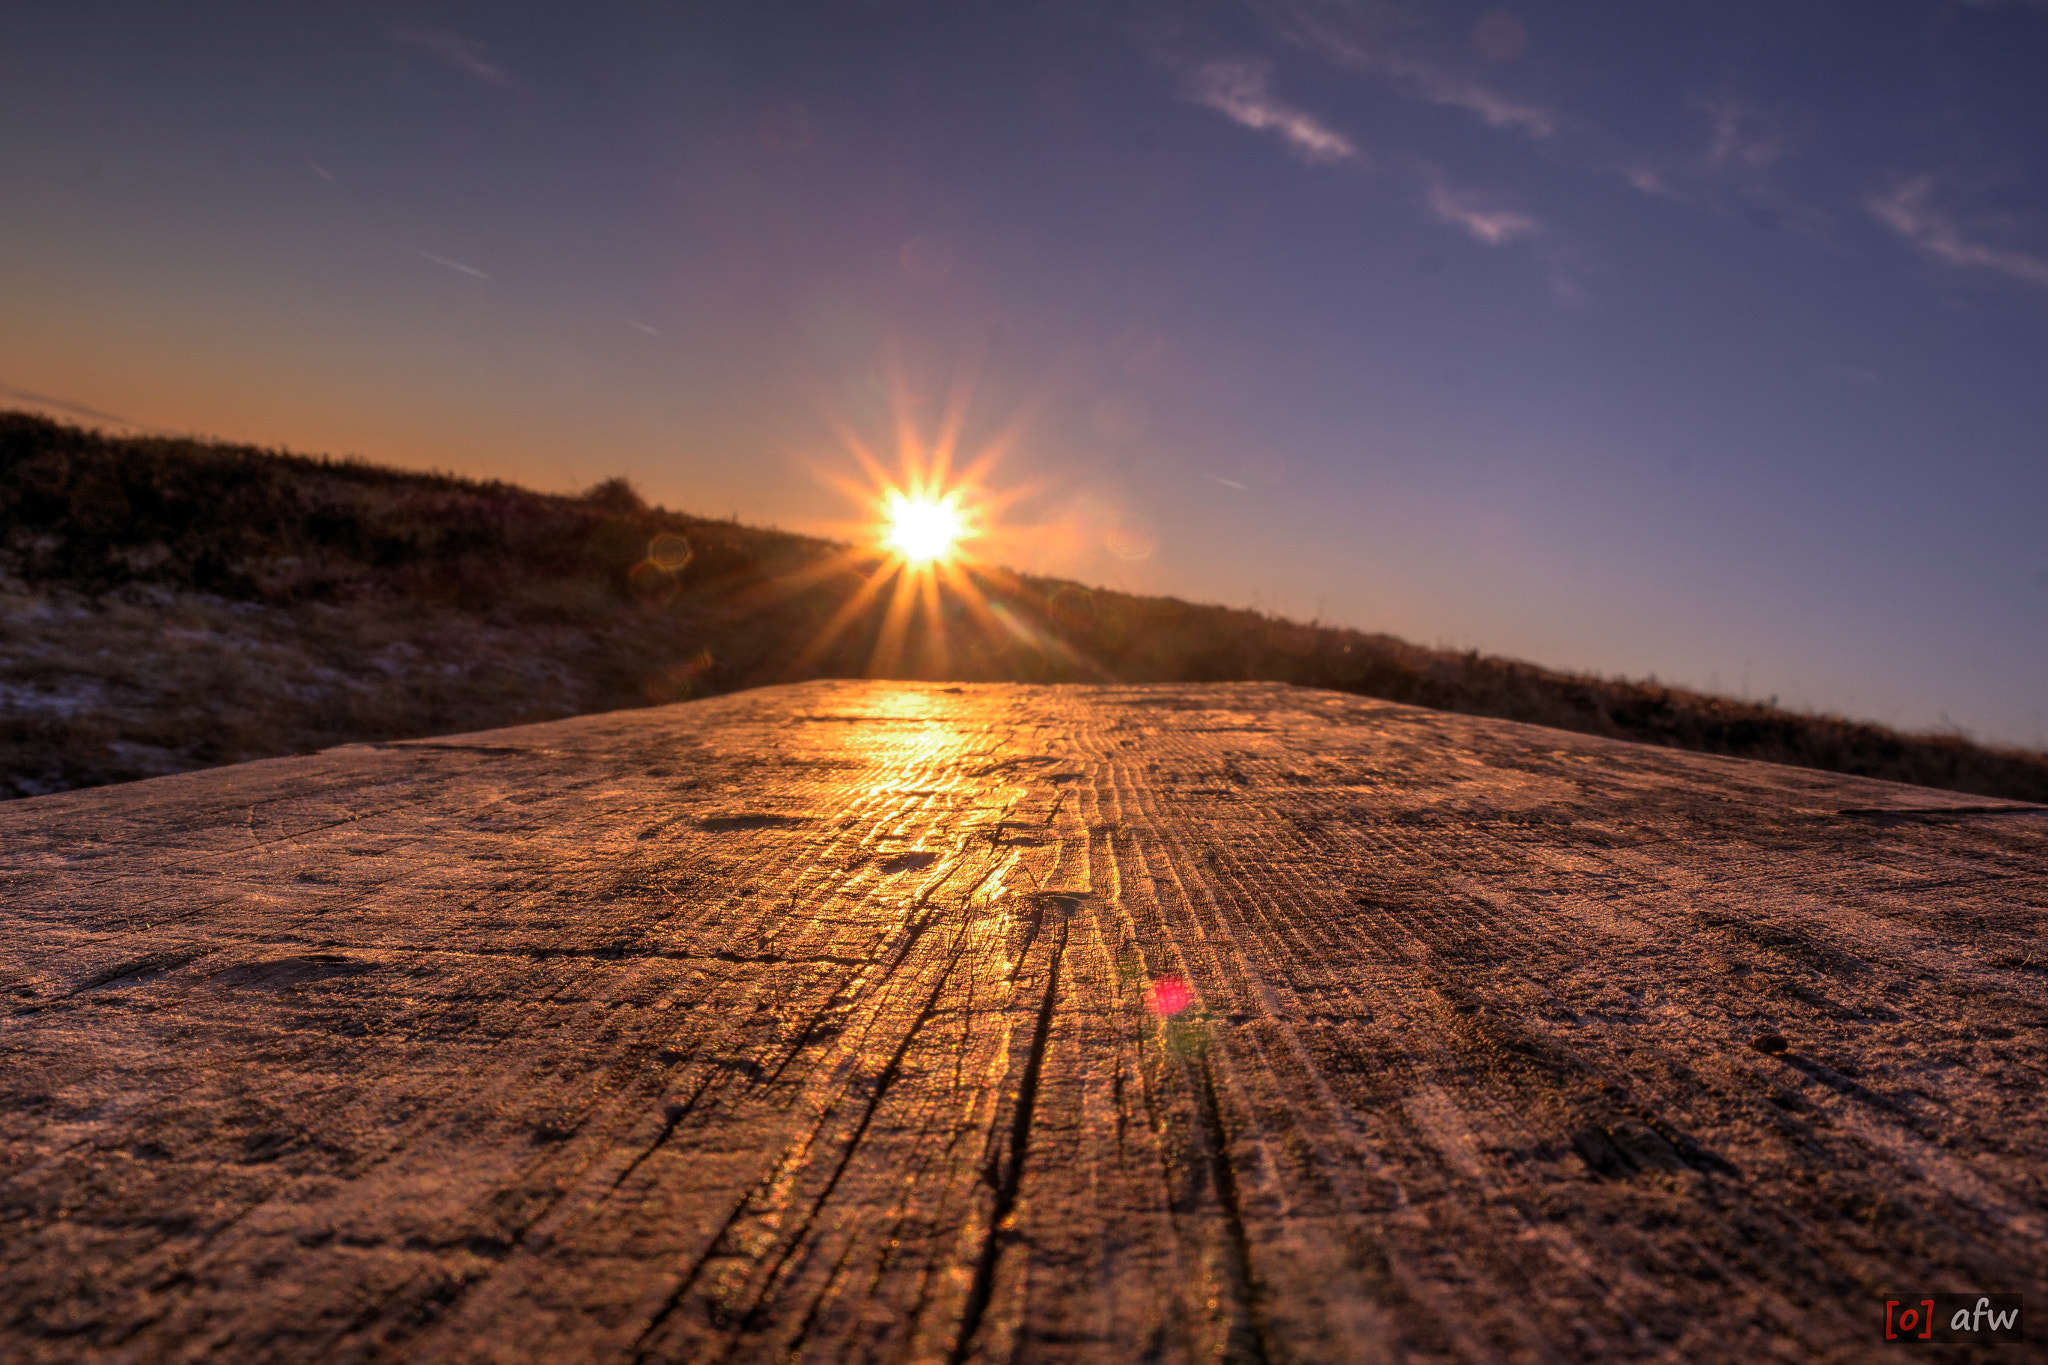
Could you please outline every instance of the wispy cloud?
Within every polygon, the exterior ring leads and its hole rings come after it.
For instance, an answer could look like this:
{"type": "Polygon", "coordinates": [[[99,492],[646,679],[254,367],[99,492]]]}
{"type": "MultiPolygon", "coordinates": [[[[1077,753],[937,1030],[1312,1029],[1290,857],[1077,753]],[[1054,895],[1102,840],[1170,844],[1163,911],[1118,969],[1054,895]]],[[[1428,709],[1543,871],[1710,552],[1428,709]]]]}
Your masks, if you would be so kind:
{"type": "Polygon", "coordinates": [[[482,280],[492,280],[494,277],[481,270],[463,263],[422,250],[417,250],[416,254],[422,259],[482,280]]]}
{"type": "Polygon", "coordinates": [[[1554,244],[1544,253],[1548,285],[1553,298],[1560,306],[1573,309],[1583,309],[1592,306],[1592,298],[1586,283],[1588,274],[1597,273],[1578,252],[1563,244],[1554,244]]]}
{"type": "Polygon", "coordinates": [[[1785,131],[1778,116],[1737,95],[1721,94],[1689,96],[1687,103],[1705,120],[1704,142],[1688,153],[1662,156],[1640,155],[1607,164],[1606,168],[1640,193],[1761,225],[1781,226],[1811,233],[1823,230],[1827,214],[1808,199],[1798,179],[1786,174],[1788,160],[1798,149],[1797,139],[1785,131]]]}
{"type": "Polygon", "coordinates": [[[1454,189],[1439,173],[1429,177],[1426,193],[1426,203],[1431,212],[1442,221],[1462,229],[1476,239],[1490,246],[1498,246],[1537,234],[1541,225],[1536,219],[1520,212],[1483,204],[1471,193],[1454,189]]]}
{"type": "Polygon", "coordinates": [[[1933,176],[1923,175],[1897,182],[1889,191],[1866,198],[1865,207],[1872,215],[1910,243],[1947,265],[1990,270],[2027,284],[2048,288],[2048,258],[1972,239],[1954,218],[1932,205],[1933,176]]]}
{"type": "Polygon", "coordinates": [[[1685,203],[1685,196],[1673,187],[1665,173],[1644,164],[1636,163],[1616,168],[1616,172],[1633,188],[1644,194],[1685,203]]]}
{"type": "Polygon", "coordinates": [[[1462,109],[1477,116],[1490,127],[1518,132],[1534,138],[1549,138],[1557,132],[1559,119],[1549,110],[1504,97],[1476,83],[1455,76],[1426,63],[1389,54],[1370,56],[1371,65],[1424,102],[1462,109]]]}
{"type": "Polygon", "coordinates": [[[1470,78],[1377,42],[1359,40],[1338,32],[1323,16],[1297,11],[1290,26],[1297,39],[1336,64],[1382,78],[1407,97],[1427,103],[1461,109],[1480,118],[1487,126],[1536,138],[1549,138],[1558,132],[1562,120],[1548,109],[1508,97],[1470,78]]]}
{"type": "Polygon", "coordinates": [[[1281,101],[1270,92],[1270,67],[1262,61],[1228,60],[1208,63],[1194,74],[1189,98],[1215,110],[1247,128],[1274,132],[1308,161],[1319,163],[1339,162],[1357,155],[1353,142],[1307,113],[1281,101]]]}
{"type": "Polygon", "coordinates": [[[518,89],[518,83],[505,68],[490,59],[485,48],[475,41],[448,30],[434,29],[405,29],[392,34],[396,42],[425,51],[452,69],[496,87],[511,90],[518,89]]]}
{"type": "Polygon", "coordinates": [[[1765,170],[1785,156],[1786,146],[1783,138],[1768,130],[1761,112],[1742,101],[1726,97],[1695,101],[1710,121],[1710,140],[1704,163],[1709,170],[1726,173],[1751,174],[1765,170]]]}

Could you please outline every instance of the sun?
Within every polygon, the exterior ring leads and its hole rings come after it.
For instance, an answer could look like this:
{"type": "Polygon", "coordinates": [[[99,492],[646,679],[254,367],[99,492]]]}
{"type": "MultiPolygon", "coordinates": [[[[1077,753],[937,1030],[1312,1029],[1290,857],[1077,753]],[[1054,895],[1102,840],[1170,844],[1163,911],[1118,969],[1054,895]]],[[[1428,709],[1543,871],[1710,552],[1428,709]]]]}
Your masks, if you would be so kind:
{"type": "Polygon", "coordinates": [[[828,420],[864,480],[830,464],[816,466],[820,480],[838,489],[858,511],[858,520],[837,523],[839,550],[778,577],[777,590],[794,592],[852,581],[853,586],[787,664],[792,679],[869,636],[868,677],[961,677],[959,670],[1022,651],[1085,670],[1091,666],[1060,639],[1032,628],[1005,600],[1029,593],[1015,573],[994,561],[1016,544],[1016,533],[1002,530],[1004,509],[1046,491],[1032,482],[996,489],[989,480],[996,463],[1024,437],[1022,416],[997,429],[961,460],[969,392],[960,386],[946,402],[936,431],[926,431],[919,413],[924,400],[898,384],[893,450],[873,442],[846,420],[827,411],[828,420]]]}
{"type": "Polygon", "coordinates": [[[943,562],[951,558],[966,529],[952,498],[908,497],[891,489],[884,499],[887,527],[886,544],[911,562],[921,564],[943,562]]]}

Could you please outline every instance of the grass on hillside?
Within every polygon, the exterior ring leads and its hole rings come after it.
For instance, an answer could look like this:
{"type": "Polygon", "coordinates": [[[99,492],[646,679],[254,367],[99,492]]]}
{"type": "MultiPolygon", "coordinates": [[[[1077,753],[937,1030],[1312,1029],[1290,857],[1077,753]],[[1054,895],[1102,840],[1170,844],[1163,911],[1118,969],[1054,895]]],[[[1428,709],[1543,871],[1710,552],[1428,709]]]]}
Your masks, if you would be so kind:
{"type": "Polygon", "coordinates": [[[0,413],[0,795],[29,795],[359,741],[467,731],[817,676],[1042,681],[1282,681],[1634,740],[2025,800],[2048,801],[2048,756],[1640,683],[1569,674],[1496,657],[1423,648],[1385,636],[997,571],[980,579],[993,609],[1011,628],[991,632],[950,602],[943,639],[916,633],[878,670],[881,606],[859,609],[826,649],[803,653],[859,588],[861,564],[831,542],[650,508],[621,480],[576,497],[224,444],[103,435],[24,413],[0,413]]]}

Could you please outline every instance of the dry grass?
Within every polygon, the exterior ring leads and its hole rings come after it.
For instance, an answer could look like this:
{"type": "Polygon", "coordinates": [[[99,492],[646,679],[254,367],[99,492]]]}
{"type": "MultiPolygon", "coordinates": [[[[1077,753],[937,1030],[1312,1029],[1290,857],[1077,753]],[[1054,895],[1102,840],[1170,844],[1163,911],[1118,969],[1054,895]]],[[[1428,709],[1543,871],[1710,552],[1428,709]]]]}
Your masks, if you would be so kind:
{"type": "MultiPolygon", "coordinates": [[[[649,508],[619,480],[570,499],[499,485],[201,442],[107,437],[17,412],[0,419],[0,795],[27,795],[357,741],[446,733],[656,702],[804,676],[864,676],[874,664],[881,612],[869,610],[797,675],[790,663],[858,584],[844,546],[649,508]]],[[[1424,649],[1390,637],[1291,622],[1252,612],[1095,590],[1068,582],[990,573],[982,586],[1023,632],[991,637],[952,614],[943,656],[930,635],[911,638],[894,674],[974,680],[1285,681],[1606,735],[2027,800],[2048,800],[2048,756],[1636,683],[1561,673],[1495,657],[1424,649]]]]}

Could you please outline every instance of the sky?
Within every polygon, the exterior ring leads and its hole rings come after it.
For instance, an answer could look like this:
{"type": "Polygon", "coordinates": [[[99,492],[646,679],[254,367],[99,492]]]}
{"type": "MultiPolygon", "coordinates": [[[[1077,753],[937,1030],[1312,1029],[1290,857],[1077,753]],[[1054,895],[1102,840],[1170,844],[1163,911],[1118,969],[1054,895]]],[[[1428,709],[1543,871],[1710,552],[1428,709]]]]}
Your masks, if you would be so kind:
{"type": "Polygon", "coordinates": [[[889,456],[902,429],[993,459],[984,482],[1003,497],[978,551],[1013,567],[1393,633],[1410,639],[2037,747],[2048,739],[2048,5],[2027,0],[1460,4],[1327,0],[1054,3],[111,5],[12,5],[0,60],[0,401],[95,425],[190,433],[574,490],[618,474],[670,508],[829,533],[860,515],[841,490],[860,446],[889,456]]]}

